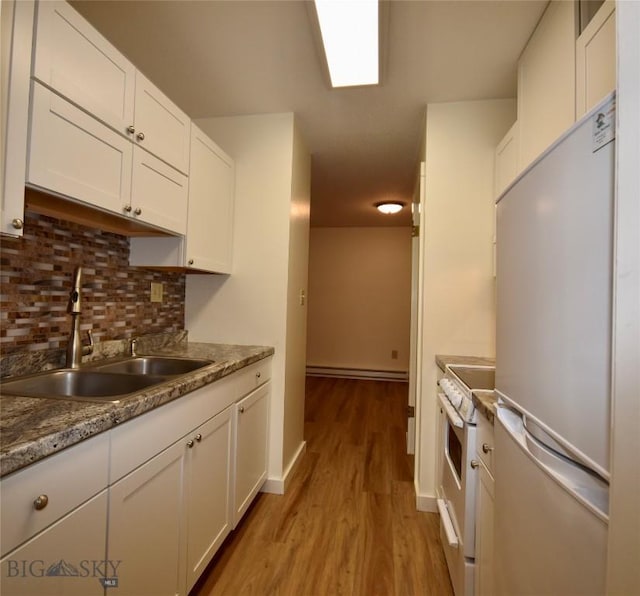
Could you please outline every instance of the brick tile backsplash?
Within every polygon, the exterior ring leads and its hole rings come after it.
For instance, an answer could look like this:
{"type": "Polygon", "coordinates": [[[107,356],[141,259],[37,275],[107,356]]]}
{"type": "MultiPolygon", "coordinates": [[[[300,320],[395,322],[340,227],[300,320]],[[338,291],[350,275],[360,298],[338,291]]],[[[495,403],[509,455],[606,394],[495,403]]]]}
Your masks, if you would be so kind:
{"type": "Polygon", "coordinates": [[[184,327],[185,273],[153,271],[129,266],[129,238],[89,228],[81,225],[26,212],[23,238],[0,237],[1,268],[0,311],[0,349],[4,355],[16,351],[65,348],[70,330],[71,320],[66,311],[74,268],[83,265],[81,331],[91,329],[96,342],[130,337],[140,334],[182,331],[184,327]],[[150,302],[150,285],[151,281],[163,283],[163,303],[150,302]]]}

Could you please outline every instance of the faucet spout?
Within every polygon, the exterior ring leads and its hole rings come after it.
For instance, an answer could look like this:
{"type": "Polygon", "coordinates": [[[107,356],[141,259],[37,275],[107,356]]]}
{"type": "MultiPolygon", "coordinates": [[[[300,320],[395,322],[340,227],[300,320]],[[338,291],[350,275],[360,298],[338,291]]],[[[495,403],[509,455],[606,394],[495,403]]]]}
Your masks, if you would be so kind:
{"type": "Polygon", "coordinates": [[[74,272],[72,287],[69,298],[67,311],[71,314],[72,320],[72,325],[71,334],[67,345],[66,360],[66,364],[67,368],[78,368],[81,362],[83,355],[87,355],[93,353],[94,344],[92,335],[90,330],[88,331],[89,345],[83,347],[80,332],[80,323],[79,319],[81,312],[81,290],[82,266],[77,266],[74,272]]]}

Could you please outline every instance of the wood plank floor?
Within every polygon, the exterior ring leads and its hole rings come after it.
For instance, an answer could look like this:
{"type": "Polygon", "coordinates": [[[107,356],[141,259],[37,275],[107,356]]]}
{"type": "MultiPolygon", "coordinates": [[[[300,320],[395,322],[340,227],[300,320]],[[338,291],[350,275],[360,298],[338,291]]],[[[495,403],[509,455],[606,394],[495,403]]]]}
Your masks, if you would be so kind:
{"type": "Polygon", "coordinates": [[[294,475],[286,495],[260,494],[236,531],[229,538],[192,592],[190,596],[239,595],[326,596],[340,595],[369,596],[374,595],[397,596],[431,595],[446,596],[453,594],[440,542],[437,515],[416,511],[413,481],[413,458],[407,455],[405,447],[407,384],[400,383],[308,377],[305,416],[306,453],[294,475]]]}

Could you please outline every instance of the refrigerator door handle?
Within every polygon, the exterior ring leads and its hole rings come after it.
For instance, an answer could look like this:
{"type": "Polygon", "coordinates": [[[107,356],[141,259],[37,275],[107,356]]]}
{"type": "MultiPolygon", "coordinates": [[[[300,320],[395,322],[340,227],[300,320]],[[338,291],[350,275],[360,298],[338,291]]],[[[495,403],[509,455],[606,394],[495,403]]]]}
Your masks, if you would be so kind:
{"type": "Polygon", "coordinates": [[[502,406],[498,408],[498,420],[508,435],[525,453],[537,467],[541,469],[578,501],[589,509],[604,521],[608,521],[608,493],[609,485],[592,471],[579,464],[568,459],[550,449],[529,433],[524,424],[522,414],[508,407],[502,406]]]}

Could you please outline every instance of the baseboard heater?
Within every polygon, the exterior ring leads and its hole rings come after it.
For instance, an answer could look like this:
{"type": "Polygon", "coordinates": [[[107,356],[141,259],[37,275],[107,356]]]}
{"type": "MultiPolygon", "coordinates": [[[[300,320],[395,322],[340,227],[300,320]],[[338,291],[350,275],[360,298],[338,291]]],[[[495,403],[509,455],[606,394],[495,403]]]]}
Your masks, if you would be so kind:
{"type": "Polygon", "coordinates": [[[404,371],[387,371],[331,367],[307,366],[306,373],[308,376],[331,377],[368,380],[376,380],[408,382],[408,372],[404,371]]]}

